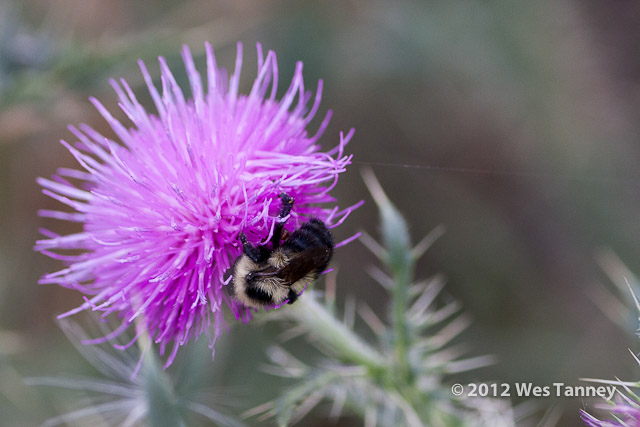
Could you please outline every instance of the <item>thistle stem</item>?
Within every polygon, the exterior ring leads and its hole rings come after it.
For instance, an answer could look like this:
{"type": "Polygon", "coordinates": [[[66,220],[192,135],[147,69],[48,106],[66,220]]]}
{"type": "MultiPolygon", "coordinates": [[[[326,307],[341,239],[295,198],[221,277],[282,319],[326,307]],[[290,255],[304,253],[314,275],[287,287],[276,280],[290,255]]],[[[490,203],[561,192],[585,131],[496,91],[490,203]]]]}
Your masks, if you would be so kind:
{"type": "MultiPolygon", "coordinates": [[[[147,418],[150,426],[157,427],[172,427],[177,426],[179,427],[186,426],[180,414],[177,402],[177,397],[170,379],[166,372],[161,368],[159,360],[156,354],[147,331],[145,330],[141,333],[137,342],[140,349],[143,354],[142,367],[145,373],[144,376],[145,382],[144,387],[148,413],[147,418]]],[[[144,323],[140,321],[136,321],[136,329],[144,328],[144,323]]]]}
{"type": "Polygon", "coordinates": [[[310,292],[305,292],[293,306],[287,308],[287,314],[306,327],[317,338],[328,344],[335,353],[342,359],[349,362],[366,366],[369,370],[378,372],[387,370],[387,363],[382,355],[363,341],[351,330],[338,320],[321,304],[316,300],[310,292]]]}
{"type": "Polygon", "coordinates": [[[410,342],[408,327],[406,320],[406,312],[408,304],[408,293],[409,283],[407,271],[398,269],[393,275],[395,285],[392,291],[392,324],[393,330],[395,355],[398,373],[402,379],[409,379],[410,373],[408,358],[408,349],[410,342]]]}
{"type": "Polygon", "coordinates": [[[401,382],[412,384],[412,377],[408,357],[408,349],[410,341],[409,332],[406,315],[409,303],[409,289],[412,278],[415,261],[412,255],[412,251],[407,224],[402,216],[393,205],[385,193],[371,170],[364,170],[363,178],[379,209],[381,218],[383,245],[386,250],[386,258],[385,263],[391,268],[394,285],[391,292],[392,296],[391,319],[393,331],[393,344],[394,348],[396,373],[399,377],[401,382]]]}

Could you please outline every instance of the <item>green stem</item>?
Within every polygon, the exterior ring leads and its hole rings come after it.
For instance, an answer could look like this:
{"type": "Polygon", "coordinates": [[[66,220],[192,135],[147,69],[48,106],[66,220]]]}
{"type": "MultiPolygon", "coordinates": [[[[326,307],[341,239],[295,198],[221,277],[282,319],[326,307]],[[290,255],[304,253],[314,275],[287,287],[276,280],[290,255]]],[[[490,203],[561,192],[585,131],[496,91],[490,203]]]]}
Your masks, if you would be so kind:
{"type": "MultiPolygon", "coordinates": [[[[181,427],[185,425],[180,414],[176,395],[170,379],[166,373],[161,367],[153,346],[146,330],[140,336],[138,340],[138,345],[143,353],[143,359],[144,387],[148,413],[147,414],[148,425],[154,427],[181,427]]],[[[136,328],[140,328],[143,323],[139,321],[136,324],[136,328]]]]}
{"type": "Polygon", "coordinates": [[[406,313],[409,301],[408,290],[410,282],[407,269],[402,266],[393,270],[394,286],[392,290],[392,324],[394,335],[394,347],[398,373],[403,381],[410,378],[410,371],[408,357],[408,350],[410,342],[409,332],[406,317],[406,313]]]}
{"type": "Polygon", "coordinates": [[[293,317],[307,328],[312,335],[327,344],[343,360],[365,366],[370,370],[379,372],[387,370],[387,364],[384,357],[373,348],[360,339],[360,337],[338,320],[308,292],[299,298],[297,302],[287,309],[287,314],[293,317]]]}
{"type": "Polygon", "coordinates": [[[383,243],[386,250],[386,257],[385,262],[391,269],[394,286],[391,292],[392,296],[391,318],[393,331],[393,339],[396,373],[401,383],[411,384],[413,381],[408,358],[408,348],[410,343],[409,330],[406,317],[406,312],[409,307],[409,291],[415,261],[412,255],[412,249],[407,225],[400,212],[396,209],[387,196],[371,170],[364,170],[363,178],[379,209],[381,219],[383,243]]]}

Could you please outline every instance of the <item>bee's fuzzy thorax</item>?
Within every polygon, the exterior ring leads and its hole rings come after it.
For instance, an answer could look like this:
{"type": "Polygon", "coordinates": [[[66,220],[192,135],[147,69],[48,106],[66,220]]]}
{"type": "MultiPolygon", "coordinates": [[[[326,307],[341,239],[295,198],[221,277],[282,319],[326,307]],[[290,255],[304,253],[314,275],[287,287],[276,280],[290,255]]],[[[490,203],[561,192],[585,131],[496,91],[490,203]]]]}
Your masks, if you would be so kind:
{"type": "Polygon", "coordinates": [[[276,268],[281,268],[285,266],[288,262],[289,258],[282,249],[275,249],[271,255],[268,260],[268,263],[272,266],[276,268]]]}

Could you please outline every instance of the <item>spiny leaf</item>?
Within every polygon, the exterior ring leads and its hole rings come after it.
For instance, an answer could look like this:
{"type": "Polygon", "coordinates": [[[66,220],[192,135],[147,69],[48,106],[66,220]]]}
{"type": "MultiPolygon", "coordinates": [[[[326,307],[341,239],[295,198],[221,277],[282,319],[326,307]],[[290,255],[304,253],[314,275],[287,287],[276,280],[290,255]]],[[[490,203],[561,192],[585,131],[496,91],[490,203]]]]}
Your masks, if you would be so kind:
{"type": "Polygon", "coordinates": [[[341,376],[337,372],[328,371],[309,376],[308,380],[301,382],[293,388],[291,388],[275,401],[275,405],[273,409],[276,413],[277,421],[280,426],[287,426],[301,403],[307,397],[313,393],[318,393],[341,376]]]}

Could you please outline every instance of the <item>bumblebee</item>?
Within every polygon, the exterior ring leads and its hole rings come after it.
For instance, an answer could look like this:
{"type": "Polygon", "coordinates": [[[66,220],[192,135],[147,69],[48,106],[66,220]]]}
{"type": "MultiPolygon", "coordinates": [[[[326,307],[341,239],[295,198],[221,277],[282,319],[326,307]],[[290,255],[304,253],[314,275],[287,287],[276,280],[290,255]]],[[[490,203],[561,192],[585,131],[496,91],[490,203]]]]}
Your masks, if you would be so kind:
{"type": "Polygon", "coordinates": [[[233,269],[233,291],[235,299],[248,307],[256,308],[277,306],[286,302],[290,304],[294,303],[307,284],[313,282],[321,272],[325,270],[332,257],[334,248],[333,238],[325,223],[318,219],[312,218],[290,234],[284,229],[285,222],[284,218],[288,216],[293,206],[294,199],[284,193],[280,195],[282,203],[279,214],[279,222],[275,225],[270,249],[265,245],[255,246],[248,242],[246,235],[242,232],[239,236],[244,252],[235,262],[233,269]]]}

